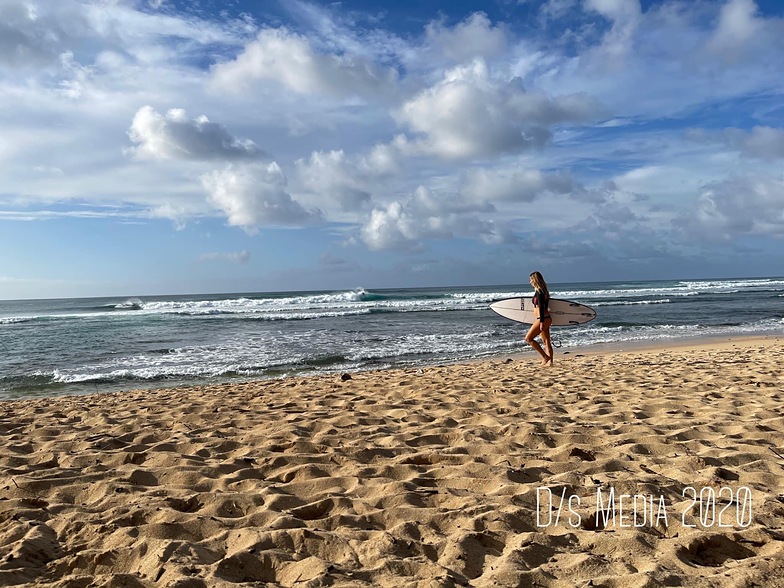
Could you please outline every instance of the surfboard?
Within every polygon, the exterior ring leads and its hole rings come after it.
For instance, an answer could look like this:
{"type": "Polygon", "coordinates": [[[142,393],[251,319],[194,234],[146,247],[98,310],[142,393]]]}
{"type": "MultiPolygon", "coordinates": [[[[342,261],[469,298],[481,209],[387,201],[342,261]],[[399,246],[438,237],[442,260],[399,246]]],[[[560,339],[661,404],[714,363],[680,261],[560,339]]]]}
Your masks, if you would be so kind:
{"type": "MultiPolygon", "coordinates": [[[[591,321],[596,317],[596,311],[585,305],[567,300],[550,298],[549,313],[553,320],[552,326],[574,326],[591,321]]],[[[533,305],[532,298],[528,298],[512,298],[500,300],[491,304],[490,308],[498,314],[514,321],[533,325],[537,317],[537,308],[533,305]]]]}

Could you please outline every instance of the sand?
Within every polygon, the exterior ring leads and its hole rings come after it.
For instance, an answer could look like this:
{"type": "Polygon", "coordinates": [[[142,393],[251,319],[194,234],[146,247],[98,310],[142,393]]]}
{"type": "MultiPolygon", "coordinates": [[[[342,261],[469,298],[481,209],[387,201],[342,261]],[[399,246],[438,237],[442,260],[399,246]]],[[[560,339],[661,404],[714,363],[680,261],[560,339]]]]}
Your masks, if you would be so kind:
{"type": "Polygon", "coordinates": [[[320,586],[559,586],[784,586],[784,341],[774,337],[658,349],[560,354],[552,368],[540,369],[533,353],[467,364],[333,376],[0,403],[0,585],[153,587],[320,586]]]}

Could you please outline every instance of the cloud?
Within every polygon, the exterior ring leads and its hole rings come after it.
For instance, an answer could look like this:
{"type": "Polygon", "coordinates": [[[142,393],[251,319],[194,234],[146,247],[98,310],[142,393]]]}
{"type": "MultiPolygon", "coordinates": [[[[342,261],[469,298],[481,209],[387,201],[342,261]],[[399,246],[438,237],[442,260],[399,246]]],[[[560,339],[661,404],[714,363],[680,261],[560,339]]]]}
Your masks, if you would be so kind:
{"type": "Polygon", "coordinates": [[[47,6],[42,7],[35,3],[10,0],[6,0],[0,4],[0,66],[20,67],[56,65],[60,54],[81,35],[88,34],[88,23],[85,16],[68,3],[53,10],[47,6]]]}
{"type": "Polygon", "coordinates": [[[730,239],[746,234],[784,236],[784,181],[780,178],[738,178],[713,183],[705,186],[696,201],[696,210],[693,215],[681,217],[676,222],[676,226],[690,228],[695,224],[704,230],[706,234],[730,239]]]}
{"type": "Polygon", "coordinates": [[[784,158],[784,129],[764,126],[756,126],[749,130],[734,128],[729,128],[718,131],[711,131],[700,129],[692,129],[686,133],[686,137],[692,140],[707,143],[719,143],[739,152],[743,156],[768,160],[784,158]]]}
{"type": "MultiPolygon", "coordinates": [[[[35,2],[28,0],[3,0],[0,4],[0,66],[19,68],[44,67],[48,74],[58,64],[60,54],[71,51],[79,61],[94,60],[103,52],[112,51],[130,58],[142,66],[157,63],[165,65],[181,60],[186,61],[206,45],[237,46],[244,41],[248,33],[248,24],[243,20],[223,19],[216,21],[179,14],[145,11],[138,1],[86,2],[82,0],[58,0],[54,2],[35,2]]],[[[149,5],[156,10],[163,2],[152,0],[149,5]]]]}
{"type": "Polygon", "coordinates": [[[393,89],[398,74],[393,70],[381,67],[364,57],[346,52],[341,54],[319,53],[313,47],[309,39],[283,28],[276,29],[268,28],[261,31],[255,40],[247,44],[244,49],[234,60],[217,64],[212,69],[213,87],[222,91],[241,92],[253,88],[264,87],[263,82],[271,81],[278,83],[287,89],[299,94],[335,96],[339,97],[368,96],[378,97],[393,89]]]}
{"type": "Polygon", "coordinates": [[[300,225],[322,219],[320,210],[308,211],[288,193],[286,179],[279,165],[274,162],[266,166],[258,164],[230,165],[224,169],[205,174],[201,177],[202,183],[208,194],[208,201],[227,216],[229,225],[241,227],[248,233],[255,233],[260,227],[270,225],[300,225]]]}
{"type": "Polygon", "coordinates": [[[150,217],[149,215],[137,210],[127,210],[119,211],[107,210],[99,208],[85,208],[87,207],[74,210],[59,210],[41,209],[26,211],[18,211],[0,210],[0,220],[11,220],[32,222],[33,221],[42,221],[67,218],[72,219],[115,219],[126,222],[133,222],[150,217]]]}
{"type": "Polygon", "coordinates": [[[546,193],[567,194],[572,193],[576,188],[574,181],[570,174],[565,172],[544,173],[534,169],[521,169],[517,167],[489,169],[482,168],[472,169],[465,173],[465,180],[463,184],[462,193],[473,200],[495,202],[500,201],[523,202],[531,202],[538,196],[546,193]]]}
{"type": "Polygon", "coordinates": [[[308,160],[298,160],[296,164],[300,179],[306,189],[316,193],[321,197],[326,196],[339,204],[342,210],[347,211],[359,210],[369,204],[371,196],[367,186],[368,181],[367,174],[354,163],[350,162],[342,150],[335,150],[327,152],[313,152],[308,160]]]}
{"type": "Polygon", "coordinates": [[[767,10],[764,16],[756,12],[756,5],[748,0],[685,3],[673,1],[646,3],[644,13],[637,0],[592,0],[578,3],[568,20],[554,21],[526,45],[534,47],[522,53],[513,69],[531,86],[536,85],[555,95],[582,90],[610,109],[608,117],[657,119],[669,116],[690,117],[707,105],[715,105],[725,100],[742,99],[765,92],[775,97],[781,92],[779,55],[784,49],[784,21],[767,10]],[[732,11],[738,11],[737,21],[732,11]]]}
{"type": "Polygon", "coordinates": [[[451,28],[444,25],[443,21],[435,21],[428,24],[425,29],[425,38],[422,54],[427,55],[429,59],[433,59],[435,53],[439,54],[450,63],[455,64],[463,63],[478,57],[488,59],[499,56],[507,49],[508,43],[507,33],[502,26],[493,26],[487,15],[482,12],[477,12],[470,15],[464,20],[451,28]]]}
{"type": "Polygon", "coordinates": [[[539,7],[539,17],[541,21],[545,23],[549,20],[555,20],[566,17],[571,11],[575,10],[575,5],[578,0],[548,0],[539,7]]]}
{"type": "MultiPolygon", "coordinates": [[[[692,3],[675,0],[641,4],[635,0],[550,0],[527,5],[523,11],[540,19],[509,24],[454,6],[433,21],[411,19],[412,13],[353,11],[338,3],[280,2],[252,20],[178,7],[162,0],[59,1],[0,0],[0,160],[5,171],[2,200],[4,218],[83,218],[99,203],[118,207],[101,214],[118,223],[170,217],[179,229],[192,219],[218,215],[251,234],[265,226],[331,221],[335,240],[351,234],[367,248],[416,251],[433,239],[469,239],[497,243],[534,235],[590,240],[656,237],[666,243],[678,238],[671,220],[680,213],[702,234],[780,236],[777,181],[760,179],[767,162],[784,160],[784,130],[776,127],[782,87],[779,56],[784,50],[784,26],[778,10],[746,0],[692,3]],[[745,128],[686,132],[684,128],[704,124],[713,129],[732,124],[745,128]],[[140,160],[166,161],[167,165],[139,165],[140,160]],[[758,180],[726,179],[729,172],[758,180]],[[717,145],[709,149],[692,143],[696,140],[717,145]],[[263,153],[274,148],[275,164],[263,153]],[[302,133],[289,132],[295,121],[302,133]]],[[[501,12],[514,13],[513,1],[501,12]]]]}
{"type": "Polygon", "coordinates": [[[612,22],[610,30],[604,35],[601,45],[589,54],[596,61],[601,60],[605,67],[617,66],[623,63],[627,55],[632,51],[636,32],[642,21],[641,7],[639,0],[585,0],[586,9],[594,11],[612,22]]]}
{"type": "Polygon", "coordinates": [[[246,249],[238,252],[221,253],[217,252],[203,253],[197,260],[201,263],[206,262],[227,262],[237,264],[245,264],[249,262],[251,257],[250,253],[246,249]]]}
{"type": "Polygon", "coordinates": [[[204,115],[189,120],[184,109],[171,109],[163,116],[149,105],[139,109],[135,115],[128,134],[131,140],[139,145],[128,150],[137,159],[216,161],[247,160],[259,159],[266,156],[252,140],[234,138],[222,125],[212,122],[204,115]]]}
{"type": "Polygon", "coordinates": [[[518,78],[506,81],[493,78],[485,62],[478,59],[468,66],[458,67],[446,72],[443,80],[405,103],[396,114],[397,120],[415,134],[413,139],[405,139],[401,147],[411,155],[432,155],[448,160],[456,160],[495,156],[544,146],[551,138],[550,126],[558,123],[588,121],[599,112],[598,104],[587,96],[573,95],[551,98],[542,93],[527,93],[518,78]]]}
{"type": "Polygon", "coordinates": [[[764,20],[756,17],[757,11],[757,6],[754,0],[729,0],[720,9],[717,28],[707,43],[708,50],[728,63],[736,63],[746,57],[749,48],[763,31],[765,27],[764,20]]]}
{"type": "Polygon", "coordinates": [[[427,239],[472,238],[491,243],[501,243],[511,238],[509,234],[497,228],[493,221],[481,219],[477,213],[493,211],[492,206],[466,202],[452,196],[438,198],[432,191],[420,186],[409,199],[403,202],[397,200],[385,205],[374,209],[361,229],[361,239],[372,250],[394,249],[414,251],[421,249],[421,241],[427,239]]]}

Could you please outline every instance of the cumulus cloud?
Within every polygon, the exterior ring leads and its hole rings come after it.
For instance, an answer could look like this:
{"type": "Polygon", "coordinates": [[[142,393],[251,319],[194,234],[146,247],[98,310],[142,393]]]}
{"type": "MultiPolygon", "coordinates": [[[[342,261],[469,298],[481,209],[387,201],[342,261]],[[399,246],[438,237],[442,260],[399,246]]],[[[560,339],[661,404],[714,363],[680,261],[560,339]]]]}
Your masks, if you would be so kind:
{"type": "Polygon", "coordinates": [[[687,132],[687,137],[696,141],[708,143],[718,143],[740,152],[743,156],[769,160],[784,158],[784,129],[764,126],[755,126],[749,131],[737,128],[729,128],[718,131],[711,131],[700,129],[694,129],[687,132]]]}
{"type": "Polygon", "coordinates": [[[595,59],[601,59],[604,66],[616,66],[622,64],[626,57],[632,50],[636,32],[642,21],[641,9],[639,0],[585,0],[586,9],[594,11],[600,14],[612,23],[610,30],[605,34],[601,44],[591,55],[595,59]]]}
{"type": "Polygon", "coordinates": [[[373,192],[378,191],[385,179],[393,178],[400,173],[401,157],[400,151],[392,145],[374,145],[367,153],[350,156],[342,150],[313,151],[308,159],[300,159],[295,162],[297,173],[297,188],[309,193],[321,202],[325,199],[338,204],[342,211],[347,212],[366,210],[371,201],[373,192]]]}
{"type": "Polygon", "coordinates": [[[464,201],[454,196],[439,198],[431,191],[420,186],[409,199],[403,202],[398,200],[374,209],[361,229],[361,238],[370,249],[377,250],[387,249],[418,250],[421,246],[421,241],[425,239],[446,239],[456,237],[463,237],[482,240],[491,243],[499,243],[509,238],[508,234],[498,228],[492,220],[483,220],[478,213],[493,211],[492,205],[487,204],[481,205],[464,201]]]}
{"type": "Polygon", "coordinates": [[[282,28],[278,29],[269,28],[261,31],[255,40],[247,44],[242,52],[232,61],[217,64],[212,68],[213,86],[224,91],[242,91],[252,87],[259,82],[275,81],[295,93],[344,97],[361,96],[378,96],[394,88],[397,75],[394,70],[380,67],[365,57],[348,53],[339,54],[321,53],[315,50],[307,38],[282,28]]]}
{"type": "Polygon", "coordinates": [[[252,140],[235,138],[222,125],[211,122],[203,115],[191,120],[183,109],[170,109],[164,116],[148,105],[138,109],[128,133],[131,140],[139,145],[130,149],[130,153],[138,159],[172,159],[206,161],[237,160],[246,160],[259,159],[265,155],[252,140]]]}
{"type": "MultiPolygon", "coordinates": [[[[784,49],[784,23],[775,9],[747,0],[693,3],[676,0],[642,4],[637,0],[547,0],[523,11],[542,17],[525,30],[456,8],[434,22],[392,29],[399,21],[338,6],[305,2],[269,7],[262,29],[250,18],[231,21],[216,12],[182,10],[162,0],[82,1],[0,0],[0,157],[5,169],[3,202],[58,202],[58,210],[14,213],[55,219],[105,201],[132,211],[135,220],[166,217],[181,227],[190,219],[220,212],[229,224],[252,233],[261,227],[337,220],[372,249],[415,249],[431,239],[466,238],[505,243],[511,224],[539,234],[570,229],[584,218],[594,233],[605,236],[642,235],[644,226],[663,227],[683,208],[690,208],[689,222],[708,233],[780,235],[780,181],[724,180],[729,159],[734,173],[751,175],[759,163],[683,145],[683,127],[727,117],[775,126],[777,97],[781,94],[780,55],[784,49]],[[170,165],[139,165],[120,154],[123,141],[134,158],[174,162],[170,165]],[[261,148],[274,136],[275,163],[270,165],[261,148]],[[613,177],[623,190],[597,188],[613,177]],[[301,134],[286,133],[291,120],[300,125],[301,134]],[[184,106],[167,112],[160,104],[184,106]],[[271,28],[282,21],[293,28],[271,28]]],[[[784,130],[770,126],[693,132],[687,138],[723,145],[746,157],[780,162],[784,156],[784,130]]]]}
{"type": "Polygon", "coordinates": [[[725,238],[731,238],[746,234],[784,236],[784,180],[771,178],[754,179],[748,178],[739,178],[712,183],[704,188],[698,197],[694,216],[685,217],[678,220],[676,224],[688,228],[696,221],[697,225],[710,234],[719,235],[725,238]]]}
{"type": "Polygon", "coordinates": [[[514,168],[487,169],[483,168],[469,170],[465,175],[462,193],[473,200],[524,202],[531,202],[538,196],[546,193],[565,194],[571,193],[577,188],[570,174],[565,172],[546,173],[539,170],[514,168]]]}
{"type": "Polygon", "coordinates": [[[424,51],[431,59],[435,51],[440,54],[451,63],[456,64],[471,60],[477,57],[487,59],[499,56],[507,47],[508,43],[506,31],[500,26],[493,26],[487,15],[481,12],[472,14],[463,21],[451,28],[447,26],[441,21],[436,21],[428,24],[425,30],[425,46],[424,51]]]}
{"type": "Polygon", "coordinates": [[[493,79],[484,60],[475,60],[471,65],[455,68],[447,72],[443,80],[404,104],[396,114],[398,121],[415,133],[415,137],[404,141],[401,147],[411,155],[433,155],[446,159],[455,160],[494,156],[543,146],[552,138],[548,126],[567,121],[577,122],[589,120],[600,111],[595,101],[583,95],[571,95],[551,98],[542,93],[527,93],[518,78],[508,81],[493,79]]]}
{"type": "Polygon", "coordinates": [[[200,256],[198,260],[200,262],[225,262],[237,264],[245,264],[249,262],[251,257],[250,253],[246,249],[238,252],[227,252],[229,253],[213,252],[205,253],[200,256]]]}
{"type": "Polygon", "coordinates": [[[733,63],[738,61],[745,56],[750,43],[754,42],[762,32],[765,26],[763,19],[757,18],[757,6],[754,0],[729,0],[721,8],[717,27],[707,44],[707,49],[727,62],[733,63]]]}
{"type": "Polygon", "coordinates": [[[248,233],[255,233],[260,227],[270,225],[299,225],[321,219],[321,211],[308,211],[288,193],[287,181],[279,165],[274,162],[266,166],[258,164],[230,165],[224,169],[205,174],[201,178],[203,186],[207,190],[209,202],[226,215],[229,225],[241,227],[248,233]]]}
{"type": "Polygon", "coordinates": [[[361,209],[370,202],[371,195],[367,188],[367,174],[354,163],[348,160],[343,150],[334,150],[327,152],[313,152],[308,160],[299,159],[296,163],[299,177],[305,188],[321,196],[325,196],[338,203],[343,211],[352,211],[361,209]]]}

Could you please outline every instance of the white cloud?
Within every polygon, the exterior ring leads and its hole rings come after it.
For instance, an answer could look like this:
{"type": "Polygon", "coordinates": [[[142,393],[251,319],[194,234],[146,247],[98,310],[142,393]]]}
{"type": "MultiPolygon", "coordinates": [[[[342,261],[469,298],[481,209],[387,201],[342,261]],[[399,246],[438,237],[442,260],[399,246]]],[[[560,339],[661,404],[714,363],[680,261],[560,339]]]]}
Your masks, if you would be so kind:
{"type": "Polygon", "coordinates": [[[729,239],[746,234],[784,236],[784,181],[780,178],[739,178],[717,182],[705,187],[697,199],[695,216],[683,218],[678,221],[679,225],[688,227],[694,219],[709,234],[717,234],[729,239]]]}
{"type": "Polygon", "coordinates": [[[784,158],[784,129],[764,126],[756,126],[749,130],[734,128],[729,128],[718,131],[711,131],[700,129],[694,129],[688,132],[686,136],[693,140],[708,143],[712,142],[721,144],[739,152],[744,156],[768,160],[784,158]]]}
{"type": "Polygon", "coordinates": [[[203,161],[257,159],[265,155],[252,140],[234,138],[222,125],[211,122],[203,115],[191,120],[183,109],[171,109],[164,115],[162,115],[149,105],[138,109],[128,133],[131,140],[139,145],[129,150],[138,159],[175,159],[203,161]]]}
{"type": "Polygon", "coordinates": [[[425,29],[425,40],[422,54],[427,55],[429,59],[434,59],[434,52],[442,55],[449,63],[456,64],[477,58],[490,59],[501,55],[506,48],[508,43],[506,31],[500,26],[493,27],[487,15],[481,12],[477,12],[470,15],[464,20],[451,28],[446,26],[440,21],[431,22],[425,29]]]}
{"type": "Polygon", "coordinates": [[[718,24],[713,36],[708,40],[707,47],[711,53],[717,55],[725,61],[731,63],[735,63],[746,57],[746,52],[749,44],[754,42],[763,30],[765,21],[756,17],[757,6],[754,0],[728,0],[720,9],[718,24]]]}
{"type": "Polygon", "coordinates": [[[358,167],[366,173],[375,176],[382,176],[395,174],[399,172],[401,168],[400,155],[400,150],[395,147],[393,141],[393,145],[386,145],[380,144],[374,145],[368,153],[361,158],[358,167]]]}
{"type": "Polygon", "coordinates": [[[545,22],[549,20],[553,20],[566,17],[570,11],[575,10],[575,5],[578,0],[548,0],[539,7],[539,17],[545,22]]]}
{"type": "Polygon", "coordinates": [[[170,66],[185,63],[204,50],[205,46],[239,47],[255,29],[242,18],[231,20],[226,18],[214,19],[198,18],[185,13],[171,14],[166,12],[137,10],[134,2],[112,0],[104,2],[87,3],[71,0],[62,0],[67,5],[74,5],[88,20],[91,35],[100,39],[102,49],[109,50],[113,49],[132,57],[135,62],[145,67],[170,66]]]}
{"type": "Polygon", "coordinates": [[[636,32],[642,20],[641,9],[639,0],[585,0],[585,8],[595,11],[612,22],[611,28],[605,35],[600,46],[590,53],[594,66],[605,67],[616,67],[624,63],[626,57],[632,50],[636,32]]]}
{"type": "Polygon", "coordinates": [[[581,28],[584,33],[566,43],[569,50],[559,51],[549,36],[551,29],[545,30],[536,48],[542,48],[542,53],[523,52],[515,69],[524,78],[527,85],[537,85],[553,95],[584,91],[610,109],[608,117],[618,118],[688,116],[706,105],[765,92],[778,96],[782,87],[779,56],[784,50],[784,21],[770,14],[757,15],[755,3],[744,0],[725,2],[659,2],[651,4],[641,13],[638,0],[591,0],[577,19],[588,18],[581,28]],[[593,33],[600,29],[605,19],[612,24],[597,43],[593,33]],[[742,13],[736,23],[732,10],[742,13]],[[529,63],[532,54],[536,56],[533,65],[529,63]],[[730,22],[739,30],[732,33],[730,22]]]}
{"type": "Polygon", "coordinates": [[[405,103],[396,114],[397,120],[416,134],[412,140],[406,140],[402,147],[411,155],[432,155],[449,160],[455,160],[495,156],[543,146],[552,138],[548,126],[568,121],[587,121],[598,112],[597,103],[586,96],[574,95],[551,98],[541,93],[527,93],[518,78],[508,81],[494,79],[484,61],[476,60],[469,66],[455,68],[447,72],[442,81],[405,103]]]}
{"type": "Polygon", "coordinates": [[[0,66],[22,67],[56,65],[60,53],[66,50],[78,37],[89,33],[88,21],[84,13],[80,12],[71,2],[66,2],[56,7],[18,0],[4,0],[0,5],[0,66]]]}
{"type": "Polygon", "coordinates": [[[493,221],[482,219],[478,213],[492,211],[492,207],[464,201],[451,194],[440,198],[424,187],[419,187],[411,197],[404,202],[396,200],[384,206],[375,208],[361,229],[361,238],[370,249],[377,250],[387,249],[416,250],[421,247],[421,241],[427,239],[471,238],[493,243],[499,243],[510,238],[508,234],[497,227],[493,221]]]}
{"type": "Polygon", "coordinates": [[[341,149],[328,152],[313,152],[308,160],[298,160],[296,164],[300,179],[306,189],[321,197],[325,196],[338,203],[343,211],[353,211],[360,210],[370,203],[371,196],[368,186],[368,180],[365,174],[353,163],[349,161],[341,149]]]}
{"type": "MultiPolygon", "coordinates": [[[[388,187],[384,185],[387,180],[399,180],[400,168],[400,152],[392,145],[375,145],[366,153],[350,157],[343,150],[321,151],[313,151],[308,159],[300,159],[295,162],[297,172],[296,178],[297,193],[309,194],[309,199],[321,205],[335,203],[342,212],[350,213],[364,211],[369,207],[374,193],[389,192],[388,187]]],[[[357,217],[349,215],[345,218],[355,221],[357,217]]]]}
{"type": "Polygon", "coordinates": [[[196,217],[205,211],[199,209],[198,205],[192,201],[182,202],[175,202],[167,201],[161,204],[155,205],[148,212],[149,217],[155,219],[164,219],[171,220],[178,232],[186,228],[188,219],[196,217]]]}
{"type": "Polygon", "coordinates": [[[205,174],[201,177],[203,186],[207,190],[209,202],[226,215],[229,225],[241,227],[248,233],[255,233],[260,227],[270,225],[300,225],[321,219],[321,211],[308,211],[288,193],[286,179],[279,165],[274,162],[266,166],[258,164],[230,165],[224,169],[205,174]]]}
{"type": "Polygon", "coordinates": [[[247,44],[242,52],[232,61],[217,64],[212,69],[213,87],[222,91],[239,92],[254,88],[264,88],[264,82],[276,82],[296,93],[335,96],[339,97],[368,96],[379,97],[393,89],[397,76],[395,70],[380,67],[362,56],[349,54],[333,54],[316,52],[306,37],[291,32],[284,28],[276,29],[267,28],[261,31],[255,40],[247,44]]]}
{"type": "Polygon", "coordinates": [[[250,261],[251,255],[247,250],[241,250],[243,251],[226,253],[216,252],[203,253],[198,259],[199,262],[225,262],[237,264],[245,264],[250,261]]]}
{"type": "Polygon", "coordinates": [[[208,44],[223,44],[232,46],[241,43],[249,32],[246,22],[225,20],[221,22],[159,12],[148,12],[136,9],[137,2],[122,1],[88,2],[81,0],[34,1],[28,0],[3,0],[0,4],[0,66],[23,67],[39,67],[56,66],[62,53],[70,51],[76,55],[78,60],[93,59],[95,51],[114,51],[133,58],[138,64],[169,63],[188,58],[195,48],[208,44]]]}
{"type": "Polygon", "coordinates": [[[525,202],[531,202],[538,196],[548,193],[563,194],[570,194],[577,188],[570,174],[564,172],[544,173],[539,170],[531,169],[522,169],[516,166],[493,169],[480,168],[468,170],[465,175],[462,193],[474,200],[495,202],[500,201],[525,202]]]}
{"type": "Polygon", "coordinates": [[[539,5],[538,31],[450,8],[448,15],[392,31],[393,20],[331,4],[288,3],[260,28],[251,19],[184,10],[162,0],[59,1],[0,0],[0,161],[4,167],[1,217],[45,219],[99,215],[122,223],[169,217],[179,229],[195,218],[224,215],[229,225],[253,232],[264,226],[328,221],[342,224],[333,234],[349,232],[373,249],[426,247],[428,239],[465,238],[505,243],[513,226],[521,235],[566,233],[585,218],[595,233],[643,235],[642,228],[662,232],[683,209],[707,232],[780,236],[780,180],[726,180],[728,174],[760,178],[784,158],[784,130],[776,127],[784,84],[779,56],[784,52],[784,21],[767,4],[763,14],[751,0],[694,3],[666,0],[641,7],[637,0],[550,0],[539,5]],[[745,128],[684,132],[704,120],[710,125],[751,123],[745,128]],[[271,166],[261,148],[275,150],[271,166]],[[609,180],[617,182],[614,190],[597,188],[609,180]],[[143,165],[144,160],[165,161],[164,165],[143,165]]]}

